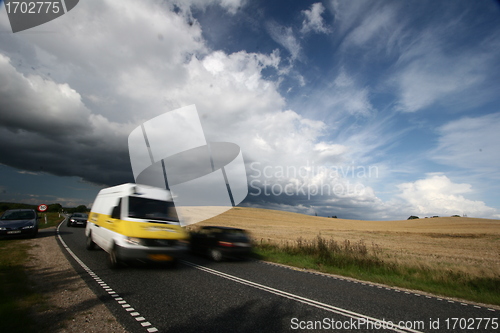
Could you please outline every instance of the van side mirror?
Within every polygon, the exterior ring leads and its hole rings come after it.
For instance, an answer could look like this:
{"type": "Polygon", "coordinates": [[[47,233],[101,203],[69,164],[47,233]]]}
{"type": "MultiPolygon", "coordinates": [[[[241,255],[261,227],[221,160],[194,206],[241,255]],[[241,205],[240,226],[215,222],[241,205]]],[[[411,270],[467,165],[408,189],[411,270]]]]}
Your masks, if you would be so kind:
{"type": "Polygon", "coordinates": [[[112,211],[111,218],[118,219],[120,219],[120,207],[118,206],[114,206],[116,207],[113,207],[112,211]]]}

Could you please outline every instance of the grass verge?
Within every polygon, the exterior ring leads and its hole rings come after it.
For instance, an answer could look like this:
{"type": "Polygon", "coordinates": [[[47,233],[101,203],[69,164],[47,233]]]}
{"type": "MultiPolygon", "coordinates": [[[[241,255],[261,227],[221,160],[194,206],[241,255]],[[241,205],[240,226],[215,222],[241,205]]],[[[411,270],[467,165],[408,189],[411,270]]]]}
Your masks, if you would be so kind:
{"type": "Polygon", "coordinates": [[[362,242],[351,242],[347,240],[340,242],[318,236],[312,240],[305,240],[300,238],[293,242],[270,243],[262,241],[256,245],[256,252],[262,259],[274,262],[307,269],[312,269],[322,272],[336,274],[378,283],[405,288],[418,290],[444,296],[461,298],[482,303],[500,305],[500,277],[477,277],[461,272],[445,269],[412,265],[401,263],[386,262],[379,257],[380,249],[374,244],[371,248],[362,242]]]}
{"type": "Polygon", "coordinates": [[[42,229],[54,226],[57,226],[64,218],[65,217],[56,212],[52,212],[50,213],[39,213],[40,218],[39,223],[39,228],[42,229]],[[47,218],[47,223],[45,223],[45,215],[47,218]]]}
{"type": "MultiPolygon", "coordinates": [[[[6,239],[0,239],[0,332],[35,332],[39,330],[34,320],[34,311],[41,311],[48,306],[44,297],[41,293],[38,293],[27,275],[25,267],[28,259],[28,252],[32,245],[20,238],[6,239]]],[[[64,219],[57,213],[47,213],[47,223],[45,223],[45,217],[41,213],[39,225],[40,229],[47,228],[58,224],[64,219]]]]}
{"type": "Polygon", "coordinates": [[[17,239],[10,240],[0,240],[0,332],[32,332],[36,331],[34,322],[32,315],[33,308],[43,303],[43,296],[35,291],[30,282],[23,266],[28,257],[28,251],[31,245],[24,243],[17,239]]]}

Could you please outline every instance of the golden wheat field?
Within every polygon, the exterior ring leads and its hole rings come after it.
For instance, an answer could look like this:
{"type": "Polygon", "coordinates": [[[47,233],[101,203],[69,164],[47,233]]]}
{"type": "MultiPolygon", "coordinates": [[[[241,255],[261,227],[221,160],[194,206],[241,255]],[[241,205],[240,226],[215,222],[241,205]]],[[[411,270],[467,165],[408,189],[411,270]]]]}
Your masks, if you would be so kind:
{"type": "Polygon", "coordinates": [[[248,230],[256,242],[265,241],[275,242],[294,241],[301,237],[305,239],[311,239],[320,235],[327,239],[332,238],[337,241],[363,241],[369,249],[377,253],[381,259],[419,266],[466,272],[474,276],[500,276],[500,220],[462,217],[442,217],[412,220],[390,221],[372,221],[339,219],[311,216],[281,211],[252,208],[236,207],[224,213],[188,228],[205,225],[216,225],[237,227],[248,230]]]}

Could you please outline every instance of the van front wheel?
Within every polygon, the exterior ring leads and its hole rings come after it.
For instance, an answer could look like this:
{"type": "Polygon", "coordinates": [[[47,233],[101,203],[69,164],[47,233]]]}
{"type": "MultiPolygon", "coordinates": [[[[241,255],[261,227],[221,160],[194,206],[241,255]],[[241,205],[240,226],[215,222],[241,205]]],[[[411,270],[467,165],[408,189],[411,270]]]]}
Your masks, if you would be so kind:
{"type": "Polygon", "coordinates": [[[111,269],[116,269],[121,267],[121,264],[119,259],[117,255],[116,246],[113,246],[109,253],[108,264],[111,269]]]}
{"type": "Polygon", "coordinates": [[[95,244],[92,239],[91,233],[89,233],[86,239],[86,248],[87,250],[91,250],[95,249],[95,244]]]}

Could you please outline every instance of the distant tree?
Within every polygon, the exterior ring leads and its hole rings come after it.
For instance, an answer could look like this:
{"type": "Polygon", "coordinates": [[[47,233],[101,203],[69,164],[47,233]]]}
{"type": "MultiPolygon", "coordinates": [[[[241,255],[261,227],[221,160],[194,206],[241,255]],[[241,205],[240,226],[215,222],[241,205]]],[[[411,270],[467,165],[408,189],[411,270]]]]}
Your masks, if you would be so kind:
{"type": "Polygon", "coordinates": [[[331,216],[331,218],[337,218],[337,216],[331,216]]]}
{"type": "Polygon", "coordinates": [[[414,215],[410,216],[407,220],[418,219],[420,218],[417,216],[412,216],[414,215]]]}
{"type": "Polygon", "coordinates": [[[460,217],[460,215],[453,215],[450,217],[460,217]]]}
{"type": "Polygon", "coordinates": [[[84,213],[88,211],[87,207],[84,205],[78,205],[80,206],[76,207],[75,212],[79,212],[84,213]]]}
{"type": "Polygon", "coordinates": [[[37,207],[37,205],[26,204],[22,203],[16,203],[2,202],[1,205],[2,210],[15,209],[36,209],[37,207]]]}
{"type": "Polygon", "coordinates": [[[62,205],[58,203],[54,204],[52,204],[48,205],[48,207],[47,211],[50,212],[60,212],[62,209],[62,205]]]}

